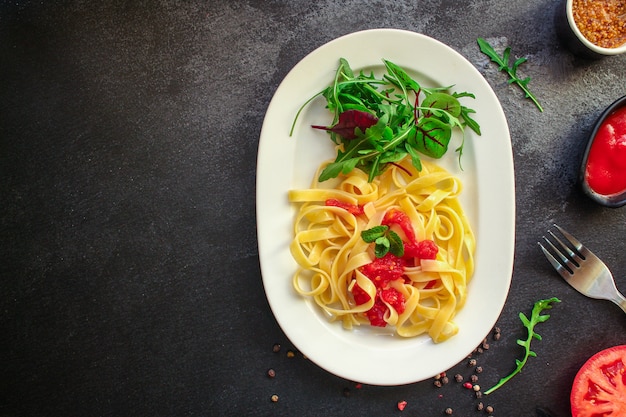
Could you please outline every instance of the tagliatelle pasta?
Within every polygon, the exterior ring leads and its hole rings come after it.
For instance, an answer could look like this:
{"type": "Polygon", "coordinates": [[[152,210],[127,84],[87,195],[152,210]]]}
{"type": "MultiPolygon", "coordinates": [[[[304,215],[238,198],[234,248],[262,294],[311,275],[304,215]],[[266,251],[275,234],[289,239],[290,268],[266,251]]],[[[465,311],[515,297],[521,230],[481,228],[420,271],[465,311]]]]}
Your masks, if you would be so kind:
{"type": "MultiPolygon", "coordinates": [[[[462,186],[460,180],[435,164],[422,160],[422,170],[418,172],[408,158],[396,164],[392,164],[372,182],[368,182],[368,175],[359,169],[322,183],[314,180],[310,189],[289,191],[289,201],[299,206],[294,223],[294,238],[289,249],[299,266],[293,277],[293,286],[298,293],[313,300],[333,320],[340,320],[347,330],[363,324],[391,328],[399,336],[412,337],[427,333],[435,343],[444,341],[457,333],[458,328],[453,319],[466,300],[467,286],[474,269],[475,238],[458,199],[462,186]],[[403,257],[388,255],[378,259],[374,253],[374,244],[363,241],[361,232],[383,224],[387,225],[406,243],[403,257]],[[437,245],[421,245],[429,242],[437,245]]],[[[327,162],[319,168],[317,177],[327,162]]]]}

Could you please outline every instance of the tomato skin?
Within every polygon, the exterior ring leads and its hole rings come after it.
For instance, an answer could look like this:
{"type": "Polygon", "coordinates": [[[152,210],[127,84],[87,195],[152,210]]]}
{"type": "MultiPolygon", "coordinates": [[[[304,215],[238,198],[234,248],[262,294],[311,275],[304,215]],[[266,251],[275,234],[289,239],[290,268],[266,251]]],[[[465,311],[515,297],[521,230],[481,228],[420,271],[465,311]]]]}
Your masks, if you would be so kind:
{"type": "Polygon", "coordinates": [[[570,397],[572,417],[613,417],[626,416],[626,345],[620,345],[600,351],[587,360],[578,372],[574,380],[570,397]]]}

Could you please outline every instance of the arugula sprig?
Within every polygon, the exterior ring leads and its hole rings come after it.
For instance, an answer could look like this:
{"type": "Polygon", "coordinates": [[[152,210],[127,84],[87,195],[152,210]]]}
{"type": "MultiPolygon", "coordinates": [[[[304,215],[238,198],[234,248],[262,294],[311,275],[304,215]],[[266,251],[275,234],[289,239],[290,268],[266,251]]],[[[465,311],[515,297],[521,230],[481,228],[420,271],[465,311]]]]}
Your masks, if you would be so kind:
{"type": "Polygon", "coordinates": [[[493,392],[502,386],[522,370],[522,369],[530,357],[535,357],[538,355],[533,351],[531,349],[531,342],[533,339],[542,340],[542,338],[534,329],[537,324],[547,321],[551,315],[545,314],[541,314],[543,310],[551,309],[554,302],[561,302],[558,298],[555,297],[536,301],[531,312],[531,317],[529,318],[521,311],[518,316],[527,330],[527,338],[524,340],[518,339],[516,343],[524,348],[524,356],[522,360],[516,359],[516,369],[509,375],[501,379],[496,385],[484,392],[485,396],[493,392]]]}
{"type": "Polygon", "coordinates": [[[377,258],[381,258],[390,252],[397,257],[402,257],[404,254],[404,246],[402,240],[398,234],[391,230],[385,225],[379,225],[381,226],[376,226],[361,232],[362,239],[367,243],[375,243],[375,255],[377,258]]]}
{"type": "MultiPolygon", "coordinates": [[[[320,174],[319,181],[324,181],[348,173],[357,167],[365,171],[370,182],[384,171],[388,164],[396,163],[409,155],[416,169],[421,170],[421,155],[439,159],[446,153],[454,128],[464,132],[466,126],[480,135],[480,126],[472,117],[474,110],[459,103],[460,98],[476,98],[469,92],[447,92],[451,87],[424,88],[402,68],[390,61],[383,60],[386,72],[382,78],[362,72],[355,74],[346,59],[341,58],[332,84],[305,102],[298,111],[292,125],[290,135],[303,108],[321,95],[326,99],[326,107],[334,114],[331,126],[312,126],[328,131],[331,139],[338,147],[336,158],[320,174]]],[[[459,165],[465,141],[464,134],[462,143],[456,150],[459,154],[459,165]]]]}
{"type": "Polygon", "coordinates": [[[484,38],[478,38],[477,40],[480,50],[499,66],[499,71],[505,71],[509,76],[509,84],[516,83],[521,88],[524,93],[526,98],[530,99],[542,113],[543,109],[535,96],[530,91],[527,86],[532,77],[527,77],[522,79],[517,76],[517,68],[523,63],[527,61],[527,57],[521,57],[514,61],[512,66],[509,66],[511,49],[510,47],[505,48],[501,57],[490,44],[484,38]]]}

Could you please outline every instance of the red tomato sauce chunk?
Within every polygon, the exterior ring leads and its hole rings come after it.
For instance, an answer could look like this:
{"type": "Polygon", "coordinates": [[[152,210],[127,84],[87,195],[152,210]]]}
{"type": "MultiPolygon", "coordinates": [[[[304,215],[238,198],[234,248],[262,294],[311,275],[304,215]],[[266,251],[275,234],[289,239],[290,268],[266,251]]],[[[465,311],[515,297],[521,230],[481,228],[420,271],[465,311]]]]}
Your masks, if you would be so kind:
{"type": "Polygon", "coordinates": [[[601,195],[607,195],[619,194],[626,191],[626,105],[616,110],[607,117],[598,130],[589,151],[585,175],[587,183],[592,190],[601,195]]]}

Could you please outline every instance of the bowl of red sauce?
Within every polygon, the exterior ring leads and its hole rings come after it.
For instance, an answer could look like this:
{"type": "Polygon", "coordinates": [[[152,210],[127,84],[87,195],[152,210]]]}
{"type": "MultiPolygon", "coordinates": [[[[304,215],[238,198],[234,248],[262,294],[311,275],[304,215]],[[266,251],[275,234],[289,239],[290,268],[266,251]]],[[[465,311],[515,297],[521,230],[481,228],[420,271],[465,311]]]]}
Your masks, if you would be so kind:
{"type": "Polygon", "coordinates": [[[618,54],[626,53],[626,2],[619,0],[563,0],[558,7],[555,19],[557,34],[566,47],[576,54],[582,56],[595,59],[618,54]]]}
{"type": "Polygon", "coordinates": [[[611,104],[599,117],[592,131],[584,154],[580,172],[580,179],[584,193],[596,202],[608,207],[620,207],[626,204],[626,95],[611,104]]]}

